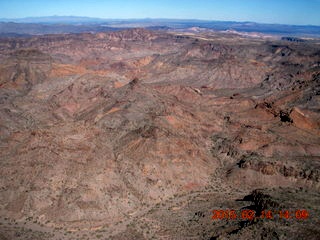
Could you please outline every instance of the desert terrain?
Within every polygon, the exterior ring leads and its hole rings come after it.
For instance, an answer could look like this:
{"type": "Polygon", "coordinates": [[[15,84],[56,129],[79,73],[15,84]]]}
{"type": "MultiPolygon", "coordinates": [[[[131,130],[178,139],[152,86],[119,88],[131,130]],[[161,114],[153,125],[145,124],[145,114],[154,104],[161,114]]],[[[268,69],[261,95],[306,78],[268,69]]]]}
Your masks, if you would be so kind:
{"type": "Polygon", "coordinates": [[[320,41],[316,39],[297,41],[278,37],[246,36],[231,32],[195,31],[155,31],[136,28],[127,30],[93,33],[61,34],[0,38],[0,240],[6,240],[137,239],[320,239],[320,41]],[[236,219],[213,219],[213,210],[235,210],[238,215],[236,219]],[[240,214],[245,208],[256,212],[255,219],[243,219],[240,214]],[[271,219],[261,218],[262,210],[274,213],[271,219]],[[302,219],[294,213],[306,210],[309,216],[302,219]],[[287,218],[278,213],[289,210],[292,215],[287,218]]]}

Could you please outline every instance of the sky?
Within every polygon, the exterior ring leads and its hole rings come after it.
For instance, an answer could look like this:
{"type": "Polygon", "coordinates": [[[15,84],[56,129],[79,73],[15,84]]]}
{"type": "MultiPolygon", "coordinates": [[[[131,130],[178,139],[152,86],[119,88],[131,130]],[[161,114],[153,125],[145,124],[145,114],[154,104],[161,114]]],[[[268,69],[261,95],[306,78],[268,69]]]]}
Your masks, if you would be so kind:
{"type": "Polygon", "coordinates": [[[220,20],[231,21],[249,21],[263,23],[273,23],[303,25],[320,25],[320,0],[156,0],[57,0],[0,0],[0,18],[17,18],[32,17],[51,16],[55,15],[62,16],[81,16],[101,18],[121,19],[140,18],[163,18],[186,19],[220,20]]]}

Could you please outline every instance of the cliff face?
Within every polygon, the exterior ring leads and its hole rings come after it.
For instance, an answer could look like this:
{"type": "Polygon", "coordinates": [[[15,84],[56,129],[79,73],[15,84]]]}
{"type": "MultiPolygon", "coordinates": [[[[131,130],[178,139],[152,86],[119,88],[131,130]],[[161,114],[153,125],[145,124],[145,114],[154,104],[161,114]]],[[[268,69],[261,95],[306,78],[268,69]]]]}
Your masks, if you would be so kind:
{"type": "Polygon", "coordinates": [[[1,144],[0,193],[0,211],[2,216],[18,219],[32,217],[45,226],[87,229],[109,225],[111,235],[126,236],[124,225],[140,217],[158,203],[166,204],[169,199],[188,195],[191,191],[218,192],[222,198],[232,193],[234,199],[257,188],[302,187],[319,191],[319,122],[319,45],[306,42],[292,43],[274,40],[274,42],[213,34],[203,36],[153,32],[140,29],[119,32],[91,34],[41,36],[23,39],[0,39],[1,144]]]}

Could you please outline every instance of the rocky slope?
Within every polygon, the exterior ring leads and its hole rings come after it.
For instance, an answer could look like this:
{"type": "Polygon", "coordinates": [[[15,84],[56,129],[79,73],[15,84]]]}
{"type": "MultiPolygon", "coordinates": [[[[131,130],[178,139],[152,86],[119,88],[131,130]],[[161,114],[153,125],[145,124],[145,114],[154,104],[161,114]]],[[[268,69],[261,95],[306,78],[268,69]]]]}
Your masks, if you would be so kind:
{"type": "MultiPolygon", "coordinates": [[[[319,200],[320,126],[319,97],[320,65],[320,45],[309,42],[288,42],[276,40],[249,39],[233,35],[208,33],[203,35],[151,32],[140,28],[112,33],[56,35],[0,40],[1,143],[0,208],[3,224],[0,228],[3,239],[32,239],[32,232],[38,239],[76,239],[90,235],[90,239],[105,237],[117,239],[189,239],[193,233],[183,228],[176,232],[168,219],[175,219],[177,224],[186,221],[190,205],[208,212],[219,207],[242,207],[235,202],[257,188],[266,188],[271,195],[286,199],[292,193],[298,199],[301,188],[311,194],[308,202],[292,201],[287,207],[308,208],[313,218],[304,223],[311,227],[318,211],[313,201],[319,200]],[[28,234],[22,229],[24,221],[32,231],[28,234]],[[162,211],[161,220],[152,214],[156,211],[162,211]],[[11,228],[9,222],[16,220],[17,230],[11,228]],[[180,213],[175,218],[171,216],[176,210],[180,213]],[[295,190],[279,190],[279,186],[295,190]],[[227,199],[224,205],[221,199],[227,199]],[[149,230],[142,228],[146,224],[149,230]]],[[[209,227],[211,219],[206,212],[203,217],[207,222],[197,229],[199,239],[245,238],[255,231],[251,225],[238,227],[222,222],[217,229],[209,227]]],[[[259,233],[264,232],[271,238],[274,230],[278,238],[285,239],[283,227],[274,222],[269,233],[263,223],[256,225],[259,233]]],[[[300,226],[296,223],[286,230],[291,239],[298,238],[294,233],[300,226]]]]}

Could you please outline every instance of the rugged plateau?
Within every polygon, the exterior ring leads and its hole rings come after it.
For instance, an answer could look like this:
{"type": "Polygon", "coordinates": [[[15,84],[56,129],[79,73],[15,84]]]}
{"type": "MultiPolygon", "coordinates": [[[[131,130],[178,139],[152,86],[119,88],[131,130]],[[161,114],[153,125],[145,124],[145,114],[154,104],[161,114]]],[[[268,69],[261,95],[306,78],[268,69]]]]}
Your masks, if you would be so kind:
{"type": "Polygon", "coordinates": [[[252,38],[230,33],[149,31],[141,28],[112,32],[46,35],[23,38],[0,38],[0,217],[0,239],[235,239],[318,239],[320,232],[320,43],[317,39],[299,42],[268,38],[252,38]],[[234,209],[238,211],[252,207],[256,210],[306,209],[309,214],[308,219],[256,219],[252,221],[240,219],[213,220],[211,212],[215,209],[234,209]]]}

